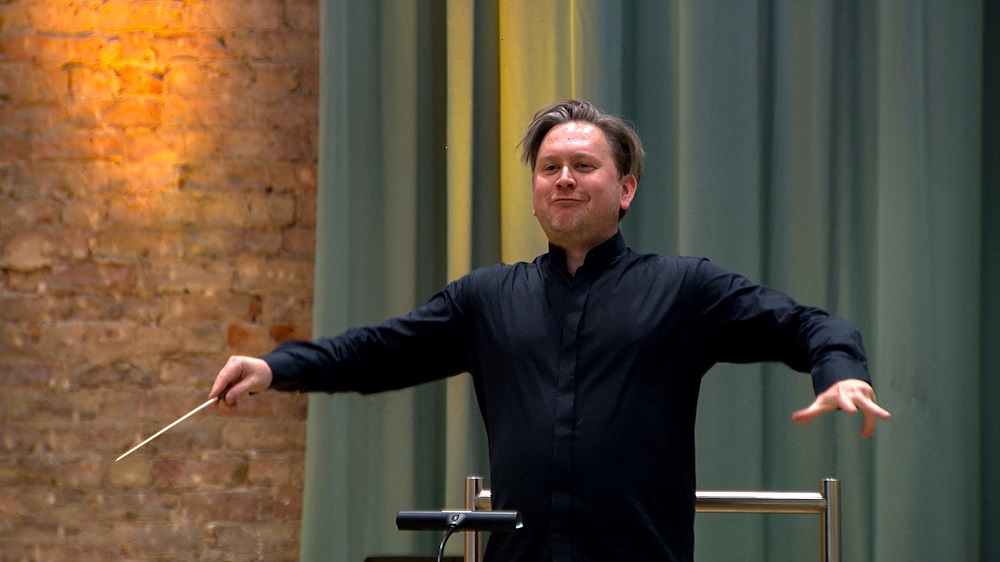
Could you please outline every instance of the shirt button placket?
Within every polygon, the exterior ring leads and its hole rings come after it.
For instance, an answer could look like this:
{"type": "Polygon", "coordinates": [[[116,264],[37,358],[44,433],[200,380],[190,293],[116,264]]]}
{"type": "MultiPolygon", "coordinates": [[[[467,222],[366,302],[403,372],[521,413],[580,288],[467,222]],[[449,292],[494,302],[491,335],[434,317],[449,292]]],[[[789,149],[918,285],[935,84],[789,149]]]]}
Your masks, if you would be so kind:
{"type": "Polygon", "coordinates": [[[555,428],[553,454],[553,483],[552,506],[553,560],[571,560],[570,526],[572,515],[572,465],[573,435],[575,423],[575,393],[578,350],[578,335],[590,284],[577,279],[568,291],[560,345],[557,377],[558,391],[555,406],[555,428]]]}

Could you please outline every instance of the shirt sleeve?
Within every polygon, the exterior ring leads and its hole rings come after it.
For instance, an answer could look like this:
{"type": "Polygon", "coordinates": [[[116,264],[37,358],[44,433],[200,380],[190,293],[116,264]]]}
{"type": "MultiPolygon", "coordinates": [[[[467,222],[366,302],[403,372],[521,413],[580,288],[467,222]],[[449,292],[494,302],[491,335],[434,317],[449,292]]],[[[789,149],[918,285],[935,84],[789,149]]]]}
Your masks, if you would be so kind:
{"type": "Polygon", "coordinates": [[[291,340],[282,343],[269,353],[261,357],[271,367],[273,375],[272,389],[287,391],[357,392],[365,394],[403,388],[465,372],[468,362],[468,339],[463,310],[459,304],[463,284],[455,281],[423,305],[406,315],[390,319],[376,326],[352,328],[336,336],[321,338],[311,341],[291,340]]]}
{"type": "Polygon", "coordinates": [[[753,284],[748,279],[704,260],[694,266],[700,313],[700,322],[715,361],[737,363],[772,361],[782,362],[797,371],[812,373],[814,391],[818,394],[839,380],[860,379],[870,383],[865,352],[860,332],[844,319],[818,308],[799,304],[787,294],[766,286],[753,284]]]}

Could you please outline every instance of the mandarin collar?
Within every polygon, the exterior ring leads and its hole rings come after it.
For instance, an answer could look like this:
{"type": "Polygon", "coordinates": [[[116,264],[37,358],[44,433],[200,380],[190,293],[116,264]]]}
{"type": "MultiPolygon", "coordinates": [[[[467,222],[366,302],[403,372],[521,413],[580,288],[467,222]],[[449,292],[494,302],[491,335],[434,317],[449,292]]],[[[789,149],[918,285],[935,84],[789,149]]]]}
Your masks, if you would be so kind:
{"type": "MultiPolygon", "coordinates": [[[[603,269],[615,258],[626,250],[626,245],[622,234],[619,229],[613,236],[593,248],[588,252],[583,264],[578,272],[603,269]]],[[[566,274],[566,254],[565,250],[550,243],[549,248],[550,263],[566,274]]]]}

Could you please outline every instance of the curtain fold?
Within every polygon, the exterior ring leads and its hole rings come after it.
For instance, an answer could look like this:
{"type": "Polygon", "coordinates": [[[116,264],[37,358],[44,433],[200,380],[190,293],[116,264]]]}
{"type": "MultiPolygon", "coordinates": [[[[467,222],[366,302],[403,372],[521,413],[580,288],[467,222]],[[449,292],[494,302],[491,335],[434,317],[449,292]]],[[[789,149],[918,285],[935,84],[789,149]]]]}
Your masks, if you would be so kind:
{"type": "MultiPolygon", "coordinates": [[[[582,97],[635,123],[649,156],[635,203],[622,225],[628,244],[638,251],[700,255],[847,318],[864,332],[879,401],[895,414],[869,441],[859,439],[860,421],[840,413],[799,428],[789,415],[812,400],[809,378],[778,365],[716,367],[704,379],[697,427],[699,488],[816,490],[822,477],[839,477],[843,488],[843,554],[845,560],[968,560],[996,558],[997,485],[991,479],[996,467],[1000,282],[997,243],[997,9],[977,1],[792,2],[773,0],[564,0],[543,3],[520,0],[323,0],[319,181],[314,335],[333,335],[350,326],[373,323],[418,305],[448,282],[481,265],[532,259],[547,246],[531,213],[530,178],[515,147],[536,108],[569,97],[582,97]]],[[[373,397],[310,396],[301,560],[360,561],[375,555],[431,555],[440,537],[396,531],[393,518],[399,509],[461,508],[464,476],[488,472],[484,432],[468,376],[373,397]]],[[[703,514],[697,520],[697,560],[806,560],[818,556],[818,520],[809,516],[703,514]]]]}
{"type": "MultiPolygon", "coordinates": [[[[446,141],[447,189],[447,246],[448,280],[455,279],[472,269],[473,194],[474,178],[474,93],[476,40],[474,27],[476,8],[475,4],[459,0],[449,0],[447,4],[446,28],[447,52],[447,137],[446,141]]],[[[475,431],[478,418],[472,382],[466,377],[456,377],[446,381],[446,418],[444,456],[451,461],[446,463],[445,482],[461,482],[467,476],[484,474],[484,469],[469,444],[482,442],[480,434],[475,431]]],[[[445,488],[445,505],[464,506],[463,489],[456,485],[445,488]]]]}
{"type": "Polygon", "coordinates": [[[982,451],[981,476],[983,487],[981,493],[983,511],[980,526],[983,531],[981,559],[986,560],[1000,559],[1000,533],[991,530],[1000,529],[1000,482],[992,476],[1000,472],[1000,430],[1000,418],[997,414],[997,406],[1000,402],[1000,336],[1000,269],[1000,252],[995,251],[1000,245],[1000,161],[997,157],[1000,153],[1000,2],[986,2],[984,6],[983,37],[983,64],[981,74],[983,78],[982,124],[983,142],[981,146],[983,194],[980,212],[982,228],[981,245],[982,268],[980,290],[982,296],[980,326],[981,389],[979,398],[981,431],[980,451],[982,451]]]}
{"type": "Polygon", "coordinates": [[[942,2],[891,2],[880,6],[878,154],[876,247],[878,254],[873,366],[902,423],[887,424],[876,453],[875,555],[883,559],[979,559],[981,499],[978,444],[979,338],[977,318],[981,304],[979,289],[980,120],[981,8],[978,4],[952,5],[942,2]],[[933,534],[922,531],[933,521],[933,534]]]}

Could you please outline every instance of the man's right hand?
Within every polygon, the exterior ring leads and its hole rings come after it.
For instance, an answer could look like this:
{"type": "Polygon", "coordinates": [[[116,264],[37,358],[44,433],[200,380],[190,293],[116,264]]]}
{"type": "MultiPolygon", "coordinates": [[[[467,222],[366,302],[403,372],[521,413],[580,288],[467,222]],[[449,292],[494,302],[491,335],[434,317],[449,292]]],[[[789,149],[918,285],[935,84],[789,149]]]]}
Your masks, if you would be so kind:
{"type": "Polygon", "coordinates": [[[271,384],[273,376],[270,366],[264,361],[257,358],[242,356],[232,356],[218,373],[208,398],[212,398],[224,392],[219,401],[230,407],[235,407],[239,398],[249,393],[255,393],[267,389],[271,384]]]}

